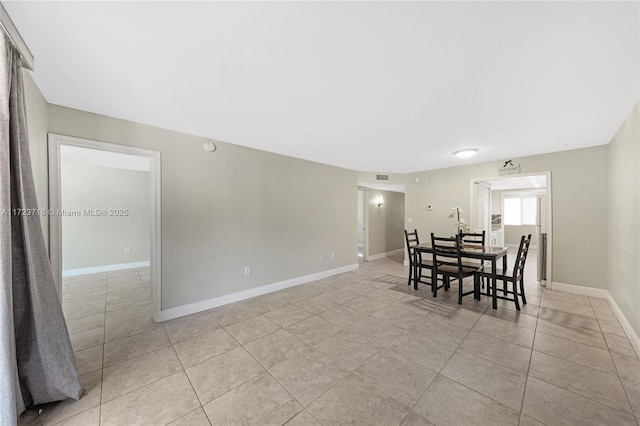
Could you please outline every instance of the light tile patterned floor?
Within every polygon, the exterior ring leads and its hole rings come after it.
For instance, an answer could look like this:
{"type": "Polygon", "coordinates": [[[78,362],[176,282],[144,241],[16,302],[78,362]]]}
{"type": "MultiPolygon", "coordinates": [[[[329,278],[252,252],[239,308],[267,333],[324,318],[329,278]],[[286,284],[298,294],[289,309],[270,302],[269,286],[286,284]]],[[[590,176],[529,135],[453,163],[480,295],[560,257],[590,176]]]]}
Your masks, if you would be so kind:
{"type": "MultiPolygon", "coordinates": [[[[527,287],[528,305],[518,314],[511,303],[501,301],[498,310],[491,310],[489,298],[476,303],[469,295],[461,306],[457,305],[455,288],[434,298],[424,287],[417,291],[406,285],[407,273],[401,258],[389,258],[362,264],[359,270],[160,324],[151,322],[149,276],[146,270],[132,270],[78,277],[65,281],[63,303],[82,380],[88,392],[80,401],[66,401],[45,406],[39,416],[34,410],[22,417],[23,424],[110,425],[231,425],[353,425],[637,425],[640,412],[640,361],[605,300],[543,290],[530,282],[527,287]]],[[[536,277],[530,267],[527,278],[536,277]]]]}

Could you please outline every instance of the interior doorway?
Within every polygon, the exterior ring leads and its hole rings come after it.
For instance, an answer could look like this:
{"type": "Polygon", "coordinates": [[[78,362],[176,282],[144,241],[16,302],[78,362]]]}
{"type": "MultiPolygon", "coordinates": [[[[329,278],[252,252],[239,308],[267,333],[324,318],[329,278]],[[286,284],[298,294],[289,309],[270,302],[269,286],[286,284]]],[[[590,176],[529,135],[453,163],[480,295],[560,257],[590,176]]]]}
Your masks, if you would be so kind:
{"type": "MultiPolygon", "coordinates": [[[[49,139],[50,189],[50,256],[54,276],[64,309],[75,309],[79,312],[68,313],[67,318],[93,314],[91,303],[83,304],[89,292],[104,293],[103,310],[146,305],[150,315],[155,319],[161,310],[160,203],[160,156],[158,152],[51,134],[49,139]],[[65,293],[70,287],[74,282],[74,291],[65,293]]],[[[99,301],[92,301],[95,309],[99,308],[99,301]]]]}
{"type": "Polygon", "coordinates": [[[366,189],[358,188],[357,193],[357,226],[358,228],[357,233],[358,237],[357,244],[357,252],[358,264],[367,261],[368,253],[368,236],[366,230],[366,222],[365,218],[368,214],[367,204],[368,200],[368,193],[366,189]]]}
{"type": "Polygon", "coordinates": [[[522,235],[531,235],[532,239],[526,267],[530,272],[527,276],[535,276],[537,281],[544,285],[551,281],[552,249],[552,227],[551,178],[550,171],[528,175],[522,175],[488,179],[474,179],[472,195],[472,231],[485,231],[487,238],[487,244],[494,246],[505,246],[509,248],[509,258],[514,259],[522,235]],[[487,190],[489,194],[487,203],[487,190]]]}

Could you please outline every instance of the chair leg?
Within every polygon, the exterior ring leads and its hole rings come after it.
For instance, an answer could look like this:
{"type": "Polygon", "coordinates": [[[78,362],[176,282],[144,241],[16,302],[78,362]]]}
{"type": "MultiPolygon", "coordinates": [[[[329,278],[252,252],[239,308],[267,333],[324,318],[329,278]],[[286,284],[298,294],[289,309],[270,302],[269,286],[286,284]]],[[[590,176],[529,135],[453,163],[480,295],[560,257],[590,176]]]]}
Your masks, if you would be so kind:
{"type": "Polygon", "coordinates": [[[517,311],[520,311],[520,307],[518,299],[518,283],[514,281],[512,284],[513,284],[513,288],[514,300],[515,306],[517,311]]]}
{"type": "Polygon", "coordinates": [[[414,272],[414,290],[418,290],[418,281],[419,283],[421,276],[422,278],[422,268],[419,266],[417,266],[415,271],[414,272]]]}
{"type": "Polygon", "coordinates": [[[458,299],[458,304],[462,304],[463,283],[463,279],[464,278],[460,277],[458,279],[459,284],[458,299]]]}
{"type": "Polygon", "coordinates": [[[474,299],[479,301],[480,299],[480,278],[478,275],[474,275],[474,299]]]}
{"type": "Polygon", "coordinates": [[[431,275],[431,285],[432,293],[433,297],[437,297],[437,274],[435,270],[432,270],[431,275]]]}
{"type": "Polygon", "coordinates": [[[524,281],[522,278],[520,281],[520,286],[522,301],[523,305],[525,305],[527,304],[526,299],[524,288],[524,281]]]}
{"type": "Polygon", "coordinates": [[[409,272],[409,276],[407,285],[411,285],[413,275],[413,271],[414,267],[410,262],[409,272]]]}

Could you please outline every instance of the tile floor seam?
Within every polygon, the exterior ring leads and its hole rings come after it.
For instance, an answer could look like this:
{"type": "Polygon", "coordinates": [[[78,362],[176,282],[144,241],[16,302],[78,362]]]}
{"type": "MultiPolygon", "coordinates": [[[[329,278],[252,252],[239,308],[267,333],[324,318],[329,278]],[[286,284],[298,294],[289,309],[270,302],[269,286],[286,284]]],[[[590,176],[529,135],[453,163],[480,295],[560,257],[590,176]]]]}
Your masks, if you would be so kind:
{"type": "MultiPolygon", "coordinates": [[[[567,338],[567,337],[555,335],[541,330],[536,329],[535,332],[562,339],[568,341],[581,344],[589,347],[603,350],[608,352],[612,352],[608,349],[608,346],[605,348],[587,343],[583,341],[579,341],[567,338]]],[[[591,330],[594,331],[596,330],[591,330]]],[[[606,341],[605,344],[606,346],[606,341]]]]}
{"type": "MultiPolygon", "coordinates": [[[[469,330],[465,336],[452,352],[442,366],[436,373],[436,375],[432,381],[427,387],[422,394],[413,405],[409,411],[409,412],[403,419],[401,423],[402,424],[414,410],[415,408],[425,395],[436,380],[439,375],[448,379],[449,378],[441,374],[441,372],[449,362],[454,355],[458,350],[464,341],[469,335],[479,320],[487,309],[489,305],[487,305],[482,315],[478,318],[474,324],[469,330]]],[[[475,390],[471,389],[473,392],[477,392],[475,390]]],[[[454,297],[452,295],[448,297],[454,297]]],[[[427,418],[426,420],[430,422],[427,418]]]]}
{"type": "MultiPolygon", "coordinates": [[[[619,408],[613,407],[605,402],[599,401],[587,396],[578,393],[570,389],[565,388],[557,384],[551,383],[543,378],[530,375],[535,379],[542,382],[546,383],[548,385],[553,386],[557,388],[572,394],[575,396],[589,400],[595,403],[606,407],[612,410],[626,412],[619,408]]],[[[633,409],[625,413],[630,414],[628,415],[634,416],[633,409]]],[[[628,402],[631,409],[631,406],[625,391],[625,397],[627,397],[627,404],[628,402]]],[[[572,361],[563,360],[562,361],[570,362],[572,361]]],[[[622,387],[624,391],[624,386],[620,383],[622,387]]],[[[608,374],[603,372],[602,372],[604,374],[608,374]]],[[[621,381],[619,377],[617,378],[621,381]]],[[[529,377],[529,373],[527,376],[529,377]]]]}
{"type": "MultiPolygon", "coordinates": [[[[201,400],[200,397],[194,387],[190,377],[187,373],[185,368],[181,360],[172,344],[171,346],[179,362],[182,369],[182,372],[186,378],[190,385],[193,392],[197,399],[201,409],[205,412],[205,416],[210,424],[212,423],[209,418],[204,409],[204,405],[201,400]]],[[[190,413],[186,413],[184,416],[180,417],[169,422],[164,424],[168,424],[181,418],[185,416],[190,413]]],[[[191,410],[193,411],[198,410],[197,409],[191,410]]]]}
{"type": "MultiPolygon", "coordinates": [[[[532,343],[532,347],[529,356],[529,360],[526,373],[525,380],[524,389],[522,399],[520,412],[519,425],[520,425],[523,414],[524,408],[524,404],[527,392],[528,383],[530,375],[531,361],[532,360],[536,337],[537,337],[537,326],[535,331],[534,329],[534,338],[532,343]]],[[[527,415],[537,421],[546,425],[546,424],[539,420],[534,417],[527,415]]]]}
{"type": "Polygon", "coordinates": [[[580,368],[586,368],[594,372],[599,373],[605,374],[611,377],[620,378],[620,376],[616,373],[612,373],[605,371],[596,369],[590,366],[577,363],[573,361],[562,358],[553,354],[550,354],[536,349],[532,349],[532,355],[534,351],[535,352],[542,354],[549,357],[554,358],[562,362],[567,362],[580,368]]]}
{"type": "MultiPolygon", "coordinates": [[[[227,353],[238,348],[239,347],[245,347],[238,343],[239,346],[236,346],[216,354],[187,367],[183,366],[182,361],[179,355],[178,354],[178,358],[182,365],[186,374],[186,370],[199,365],[216,357],[227,353]]],[[[177,349],[176,351],[174,347],[174,352],[175,350],[177,354],[177,349]]],[[[184,341],[180,342],[178,343],[183,343],[184,341]]],[[[249,352],[248,349],[247,352],[249,352]]]]}
{"type": "MultiPolygon", "coordinates": [[[[630,399],[628,394],[627,389],[624,385],[623,380],[621,376],[619,371],[618,366],[615,362],[612,357],[611,358],[618,377],[621,383],[623,391],[627,400],[627,402],[631,408],[631,412],[639,426],[640,426],[640,421],[637,416],[630,399]]],[[[611,352],[609,350],[609,354],[611,357],[611,352]]],[[[628,380],[632,382],[634,381],[628,380]]]]}
{"type": "MultiPolygon", "coordinates": [[[[441,373],[437,373],[446,379],[454,382],[461,386],[462,386],[466,388],[475,393],[479,394],[488,399],[500,405],[500,406],[508,408],[508,409],[521,414],[522,410],[522,406],[519,410],[514,409],[503,403],[490,396],[489,396],[482,392],[474,389],[464,384],[441,373]]],[[[524,396],[524,392],[523,390],[523,394],[524,396]]]]}
{"type": "MultiPolygon", "coordinates": [[[[363,322],[372,317],[372,313],[391,307],[397,306],[402,308],[402,305],[394,305],[402,301],[411,302],[411,300],[408,296],[412,294],[416,296],[416,300],[429,300],[429,310],[425,312],[423,316],[416,320],[414,326],[422,324],[427,317],[438,307],[445,305],[447,309],[459,310],[460,309],[479,314],[469,329],[467,329],[462,339],[458,343],[454,345],[455,349],[451,353],[446,359],[436,375],[436,379],[438,376],[447,377],[440,373],[446,365],[450,362],[452,357],[457,353],[467,353],[460,347],[468,337],[472,330],[482,335],[492,337],[498,339],[503,342],[514,344],[514,342],[504,338],[492,336],[481,331],[474,330],[480,320],[484,315],[496,321],[503,321],[525,329],[527,327],[521,327],[519,323],[514,322],[518,318],[510,314],[505,318],[500,318],[488,315],[490,302],[478,313],[473,305],[469,311],[469,306],[459,306],[451,302],[457,293],[453,292],[447,292],[442,294],[436,299],[431,299],[427,291],[423,288],[418,291],[413,291],[407,292],[405,286],[399,286],[406,283],[406,276],[401,276],[401,273],[406,274],[406,267],[402,267],[398,268],[389,261],[385,261],[376,264],[372,262],[359,270],[363,274],[353,273],[348,273],[339,280],[334,280],[335,282],[328,280],[322,284],[328,286],[332,284],[333,289],[345,292],[350,293],[356,297],[363,297],[373,301],[380,302],[380,300],[366,296],[377,289],[384,290],[377,295],[381,297],[390,290],[397,291],[405,294],[398,299],[390,293],[387,293],[394,299],[392,303],[382,302],[387,306],[367,313],[367,317],[360,320],[359,322],[363,322]],[[376,287],[364,294],[359,294],[349,290],[345,290],[344,287],[362,282],[366,282],[371,280],[371,284],[376,287]]],[[[595,322],[598,326],[598,330],[593,330],[587,327],[564,322],[558,322],[556,318],[548,320],[550,324],[559,325],[561,328],[557,335],[546,333],[539,331],[541,318],[542,309],[541,302],[537,309],[531,309],[524,315],[530,315],[537,319],[534,321],[526,321],[533,324],[533,340],[530,347],[515,344],[530,351],[525,377],[523,397],[520,406],[519,417],[514,424],[524,424],[523,419],[523,412],[525,396],[530,385],[529,377],[535,377],[531,375],[531,364],[534,347],[538,338],[538,332],[556,339],[560,342],[564,341],[574,343],[577,345],[582,345],[602,351],[603,350],[609,354],[609,358],[614,366],[615,370],[609,371],[595,370],[604,373],[609,377],[617,377],[625,393],[624,394],[628,404],[631,402],[627,391],[622,382],[620,374],[620,369],[613,359],[613,355],[623,357],[628,355],[618,353],[611,350],[611,345],[606,339],[605,334],[602,328],[602,323],[606,319],[599,318],[593,305],[592,300],[590,303],[592,316],[581,315],[588,319],[595,318],[595,322]],[[599,331],[600,335],[605,342],[604,347],[593,346],[593,344],[586,343],[579,341],[568,339],[562,331],[562,327],[568,327],[579,333],[579,329],[586,329],[594,331],[599,331]]],[[[226,328],[234,324],[230,324],[224,327],[216,320],[210,312],[208,314],[220,328],[230,335],[234,342],[244,349],[257,363],[264,370],[261,374],[268,373],[270,377],[291,395],[294,400],[299,400],[292,395],[286,387],[261,363],[246,349],[245,345],[252,343],[261,338],[277,332],[282,329],[288,330],[269,318],[264,314],[289,306],[296,306],[306,311],[303,306],[297,306],[300,302],[314,297],[321,296],[328,291],[333,291],[327,287],[321,292],[314,288],[311,296],[306,295],[303,299],[299,299],[294,302],[288,300],[285,305],[267,312],[262,312],[255,309],[251,309],[258,315],[263,315],[278,326],[275,331],[273,331],[243,344],[239,344],[235,338],[230,334],[226,328]]],[[[103,396],[102,387],[104,383],[105,373],[105,367],[111,367],[127,360],[127,359],[108,366],[104,366],[105,356],[105,348],[109,343],[113,343],[148,332],[148,330],[119,338],[110,342],[106,342],[106,325],[107,313],[106,309],[107,301],[105,296],[104,308],[105,313],[103,321],[103,341],[102,345],[93,345],[81,350],[92,349],[102,346],[102,362],[100,400],[97,406],[101,407],[98,409],[99,421],[101,421],[102,398],[103,396]]],[[[316,418],[313,414],[305,409],[341,383],[348,378],[358,377],[360,381],[365,379],[353,370],[347,369],[346,375],[315,399],[306,405],[298,401],[304,408],[287,420],[289,422],[305,410],[311,417],[316,418]]],[[[175,346],[178,342],[175,344],[169,340],[169,344],[171,347],[180,364],[180,371],[174,374],[183,374],[187,376],[192,390],[195,394],[201,406],[190,412],[201,409],[204,411],[204,406],[197,395],[191,381],[186,373],[186,369],[177,353],[175,346]]],[[[384,351],[389,348],[389,345],[399,338],[407,335],[408,330],[403,327],[401,334],[395,337],[388,345],[377,347],[375,351],[365,360],[359,363],[360,366],[368,362],[373,358],[380,355],[384,351]]],[[[606,404],[600,403],[599,401],[577,394],[573,392],[549,383],[541,379],[537,379],[546,385],[555,387],[560,390],[566,391],[568,395],[578,396],[586,401],[593,401],[605,407],[610,407],[606,404]]],[[[593,369],[593,363],[580,364],[573,362],[573,359],[565,359],[536,349],[536,351],[560,360],[569,362],[573,365],[581,367],[587,367],[587,369],[593,369]]],[[[571,320],[573,316],[577,316],[579,321],[579,314],[544,307],[546,310],[557,311],[558,315],[571,320]]],[[[411,414],[416,406],[432,386],[431,383],[417,401],[410,409],[408,413],[402,420],[404,422],[411,414]]],[[[560,307],[566,307],[567,310],[572,310],[570,304],[580,305],[580,303],[576,303],[569,300],[558,299],[560,307]]],[[[474,390],[469,387],[451,379],[447,379],[486,398],[492,401],[496,400],[482,393],[474,390]]],[[[532,292],[530,297],[536,297],[531,301],[544,299],[544,289],[539,292],[532,292]]],[[[353,299],[340,303],[332,302],[336,305],[329,309],[335,308],[339,306],[346,306],[353,299]]],[[[377,318],[383,323],[389,325],[395,325],[394,321],[387,319],[388,320],[377,318]]],[[[72,290],[75,286],[71,283],[67,283],[65,292],[72,290]]],[[[196,338],[212,330],[210,329],[189,338],[196,338]]],[[[107,289],[111,282],[108,276],[104,285],[107,289]]],[[[399,401],[383,390],[381,394],[388,395],[392,400],[399,401]]],[[[337,362],[331,355],[325,354],[333,363],[337,362]]],[[[514,369],[506,365],[495,363],[507,369],[513,370],[514,369]]],[[[123,307],[108,312],[116,312],[130,307],[123,307]]],[[[214,357],[226,353],[236,348],[232,348],[214,356],[214,357]]],[[[620,413],[626,413],[626,410],[619,410],[612,407],[611,408],[620,413]]],[[[321,312],[316,313],[310,312],[313,316],[320,317],[321,312]]],[[[211,359],[211,357],[194,364],[194,366],[211,359]]],[[[166,325],[162,324],[163,328],[163,332],[167,335],[166,325]]],[[[143,281],[140,275],[141,271],[136,272],[140,281],[143,281]]],[[[128,359],[134,359],[149,354],[147,353],[128,359]]],[[[494,363],[493,359],[480,357],[494,363]]],[[[228,390],[224,395],[237,388],[237,386],[232,389],[228,390]]],[[[633,419],[638,423],[638,417],[634,415],[633,419]]],[[[358,288],[358,292],[362,292],[365,288],[358,288]]],[[[100,327],[96,327],[89,330],[82,330],[85,331],[95,330],[100,327]]],[[[76,414],[70,418],[88,411],[87,409],[81,413],[76,414]]],[[[92,315],[87,315],[77,318],[84,318],[92,315]]],[[[155,381],[144,386],[149,386],[157,381],[155,381]]],[[[610,322],[615,323],[619,326],[619,322],[615,321],[610,322]]],[[[502,406],[506,406],[505,405],[497,401],[496,402],[502,406]]],[[[208,422],[210,422],[209,418],[204,412],[208,422]]],[[[143,282],[144,291],[148,294],[143,282]]],[[[248,381],[244,381],[240,386],[244,385],[248,381]]],[[[465,323],[466,319],[462,319],[462,323],[465,323]]],[[[300,320],[292,324],[295,324],[304,320],[300,320]]],[[[617,334],[611,333],[613,335],[621,337],[617,334]]],[[[512,311],[512,309],[504,308],[509,311],[512,311]]],[[[450,322],[451,324],[456,325],[457,323],[450,322]]],[[[189,414],[188,412],[179,418],[189,414]]],[[[600,317],[604,317],[601,312],[600,317]]],[[[439,340],[434,341],[439,344],[439,340]]],[[[336,293],[337,296],[342,293],[336,293]]],[[[547,299],[553,299],[551,296],[547,299]]],[[[355,286],[352,290],[356,290],[355,286]]],[[[465,314],[461,316],[465,318],[465,314]]],[[[114,279],[114,282],[119,281],[114,279]]],[[[619,398],[622,399],[622,394],[619,398]]],[[[323,423],[316,419],[321,424],[323,423]]],[[[346,329],[341,327],[342,330],[346,329]]],[[[161,348],[155,350],[161,350],[161,348]]],[[[84,374],[90,374],[90,372],[84,374]]],[[[130,393],[128,392],[122,395],[130,393]]]]}

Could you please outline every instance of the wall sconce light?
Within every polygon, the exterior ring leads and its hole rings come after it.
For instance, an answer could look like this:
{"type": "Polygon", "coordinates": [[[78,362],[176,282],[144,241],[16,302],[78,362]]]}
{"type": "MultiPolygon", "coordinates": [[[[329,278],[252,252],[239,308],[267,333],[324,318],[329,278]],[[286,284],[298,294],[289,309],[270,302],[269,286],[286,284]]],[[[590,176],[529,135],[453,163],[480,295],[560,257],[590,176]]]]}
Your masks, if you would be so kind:
{"type": "Polygon", "coordinates": [[[380,207],[384,204],[384,200],[382,195],[380,195],[377,201],[378,208],[379,207],[380,207]]]}

